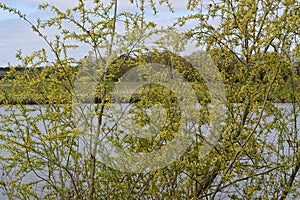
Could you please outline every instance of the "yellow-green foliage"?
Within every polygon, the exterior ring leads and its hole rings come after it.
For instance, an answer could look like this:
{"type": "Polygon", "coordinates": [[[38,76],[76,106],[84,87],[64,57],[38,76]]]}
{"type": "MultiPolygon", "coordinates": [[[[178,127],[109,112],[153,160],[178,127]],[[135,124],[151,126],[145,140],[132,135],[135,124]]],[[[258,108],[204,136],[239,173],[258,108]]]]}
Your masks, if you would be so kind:
{"type": "MultiPolygon", "coordinates": [[[[160,4],[176,12],[175,1],[168,0],[128,1],[137,11],[119,11],[117,6],[121,1],[115,0],[107,2],[78,0],[76,7],[63,10],[45,3],[40,5],[40,9],[52,12],[53,17],[31,21],[20,11],[0,2],[0,9],[16,15],[30,26],[45,42],[49,51],[40,49],[25,57],[20,50],[17,55],[20,64],[13,67],[0,82],[8,87],[1,87],[0,140],[0,187],[1,195],[9,199],[216,199],[297,199],[300,195],[299,164],[299,77],[294,68],[295,58],[299,57],[299,2],[294,0],[224,0],[204,2],[197,0],[188,0],[186,11],[198,10],[203,12],[192,12],[180,18],[170,30],[174,31],[163,36],[159,41],[160,45],[172,45],[180,41],[179,48],[148,50],[146,38],[160,35],[163,31],[147,16],[162,11],[160,4]],[[175,138],[182,118],[198,113],[190,129],[192,141],[188,148],[174,161],[159,169],[138,172],[117,170],[110,161],[110,157],[100,157],[111,150],[105,146],[109,143],[127,152],[142,155],[164,147],[175,138]],[[209,111],[212,95],[207,90],[203,75],[199,73],[193,64],[206,55],[197,52],[185,57],[178,53],[191,38],[210,55],[221,74],[225,87],[227,100],[223,103],[226,111],[222,125],[222,133],[211,150],[205,155],[199,155],[200,148],[207,143],[207,130],[201,125],[209,125],[212,115],[209,111]],[[138,65],[139,77],[133,72],[127,76],[133,89],[139,80],[157,78],[141,72],[149,70],[149,63],[169,66],[180,73],[192,87],[201,106],[183,115],[180,106],[181,99],[170,89],[162,85],[150,83],[136,89],[128,100],[133,102],[125,118],[126,105],[112,100],[119,95],[127,101],[129,96],[114,93],[114,86],[123,81],[121,76],[138,65]],[[69,53],[84,44],[91,48],[86,58],[72,58],[69,53]],[[159,121],[152,122],[147,111],[156,106],[166,112],[159,121]],[[176,40],[176,31],[186,24],[193,27],[182,33],[185,37],[176,40]],[[52,41],[45,35],[51,26],[57,30],[57,35],[52,41]],[[160,128],[156,135],[139,134],[142,129],[160,128]],[[17,72],[14,67],[25,67],[24,72],[17,72]],[[275,104],[276,101],[285,101],[291,104],[275,104]],[[118,33],[119,28],[124,28],[124,32],[118,33]],[[96,126],[90,126],[96,121],[96,126]]],[[[165,162],[158,157],[151,162],[165,162]]],[[[128,161],[126,156],[117,159],[128,161]]],[[[192,102],[183,102],[190,107],[192,102]]]]}

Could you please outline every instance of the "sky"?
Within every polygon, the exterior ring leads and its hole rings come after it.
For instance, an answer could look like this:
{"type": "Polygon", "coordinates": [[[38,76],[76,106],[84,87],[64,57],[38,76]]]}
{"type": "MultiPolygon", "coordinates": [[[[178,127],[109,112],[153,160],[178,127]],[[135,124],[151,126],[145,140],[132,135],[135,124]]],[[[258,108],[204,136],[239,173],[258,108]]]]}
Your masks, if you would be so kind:
{"type": "MultiPolygon", "coordinates": [[[[36,50],[43,48],[47,48],[46,44],[36,33],[32,32],[31,27],[17,17],[4,11],[0,10],[0,66],[6,66],[8,62],[15,65],[17,62],[15,55],[17,50],[21,49],[24,55],[27,55],[36,50]]],[[[146,17],[151,20],[152,20],[157,24],[163,26],[170,25],[180,16],[186,15],[188,12],[186,8],[187,0],[171,0],[175,10],[174,13],[169,12],[165,6],[160,6],[158,15],[154,16],[150,10],[146,10],[146,17]]],[[[47,0],[0,0],[0,2],[16,8],[22,11],[30,19],[34,21],[38,17],[44,19],[51,15],[49,12],[41,11],[36,8],[41,3],[46,2],[47,0]]],[[[71,8],[78,2],[74,0],[48,0],[48,4],[52,4],[63,9],[71,8]]],[[[129,3],[129,0],[118,0],[118,11],[130,11],[134,10],[135,5],[129,3]]],[[[87,54],[87,49],[83,47],[74,51],[74,56],[83,57],[87,54]]],[[[55,29],[47,34],[54,35],[55,33],[55,29]]]]}

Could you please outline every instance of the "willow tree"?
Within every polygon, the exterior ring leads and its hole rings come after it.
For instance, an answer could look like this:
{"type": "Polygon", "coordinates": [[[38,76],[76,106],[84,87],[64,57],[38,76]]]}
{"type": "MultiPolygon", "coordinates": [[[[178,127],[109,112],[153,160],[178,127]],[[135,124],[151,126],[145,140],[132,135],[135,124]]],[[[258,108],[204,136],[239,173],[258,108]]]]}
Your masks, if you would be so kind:
{"type": "MultiPolygon", "coordinates": [[[[157,149],[162,157],[169,154],[159,149],[176,139],[175,144],[185,142],[184,138],[175,137],[180,125],[179,120],[185,119],[189,120],[192,113],[197,113],[197,110],[190,110],[183,115],[178,113],[178,102],[181,102],[181,109],[189,106],[190,101],[183,103],[179,98],[189,96],[180,87],[193,89],[185,82],[173,85],[173,91],[164,86],[172,73],[172,80],[182,76],[177,72],[172,72],[164,65],[174,65],[184,73],[186,62],[174,54],[161,54],[157,50],[152,56],[153,61],[148,66],[147,55],[149,46],[145,44],[146,40],[153,35],[161,52],[168,49],[158,35],[169,36],[168,30],[156,28],[154,23],[145,19],[146,3],[155,15],[158,11],[154,1],[129,1],[137,6],[138,12],[118,12],[118,1],[104,2],[79,0],[75,7],[64,10],[46,3],[39,5],[38,9],[50,11],[53,16],[45,20],[39,19],[32,21],[22,12],[3,3],[0,4],[1,9],[14,14],[30,26],[35,33],[45,41],[45,47],[25,56],[20,49],[16,55],[20,64],[8,65],[11,69],[2,81],[10,87],[1,89],[2,106],[1,119],[1,157],[2,175],[0,184],[2,194],[10,199],[76,199],[125,198],[186,197],[185,190],[188,186],[182,185],[176,188],[175,186],[184,180],[185,175],[172,169],[178,165],[170,166],[162,165],[163,169],[151,168],[144,171],[130,159],[124,160],[125,164],[114,167],[108,156],[115,156],[114,152],[107,152],[105,140],[117,147],[127,149],[136,154],[132,158],[144,159],[140,156],[157,149]],[[124,59],[116,59],[120,54],[136,57],[133,64],[126,62],[127,65],[142,66],[125,74],[126,79],[133,75],[135,80],[152,79],[145,85],[133,85],[141,99],[131,107],[127,116],[136,122],[135,124],[127,122],[129,118],[122,117],[124,104],[113,110],[112,96],[118,99],[118,95],[110,92],[111,86],[118,82],[120,70],[124,63],[124,59]],[[72,51],[82,45],[89,46],[90,52],[83,60],[71,56],[72,51]],[[148,132],[142,127],[147,127],[149,120],[148,110],[154,108],[151,113],[158,122],[149,128],[149,134],[143,132],[141,137],[136,129],[148,132]],[[56,30],[56,35],[47,35],[48,29],[56,30]],[[130,167],[122,169],[128,163],[135,167],[133,171],[130,167]],[[24,68],[23,72],[16,72],[16,67],[24,68]],[[153,127],[158,135],[151,135],[153,127]],[[118,28],[123,30],[117,34],[118,28]],[[165,115],[160,111],[166,111],[165,115]]],[[[173,34],[172,51],[182,47],[185,42],[178,34],[173,34]]],[[[168,160],[159,160],[155,153],[151,156],[158,162],[148,159],[148,163],[159,167],[161,162],[170,164],[168,160]]],[[[158,4],[165,4],[172,12],[172,4],[167,1],[162,1],[158,4]]],[[[171,155],[179,149],[173,146],[169,151],[171,155]]],[[[143,167],[149,168],[144,163],[143,167]]]]}
{"type": "Polygon", "coordinates": [[[299,19],[300,6],[298,1],[269,1],[251,0],[247,1],[221,0],[203,4],[198,1],[189,1],[188,8],[192,10],[201,8],[201,13],[193,14],[179,19],[178,25],[184,26],[187,21],[192,20],[196,25],[189,30],[188,35],[196,39],[199,45],[203,45],[213,58],[223,76],[227,94],[228,122],[219,144],[215,149],[213,167],[209,166],[197,176],[193,177],[194,181],[202,186],[198,191],[197,197],[245,199],[260,198],[265,199],[276,198],[274,199],[296,198],[299,194],[299,135],[298,126],[299,78],[296,73],[294,64],[299,54],[299,19]],[[275,104],[275,102],[288,102],[288,109],[286,104],[275,104]]]}
{"type": "MultiPolygon", "coordinates": [[[[63,10],[45,3],[40,5],[39,9],[51,11],[53,17],[43,20],[30,21],[22,12],[1,3],[0,8],[16,15],[31,26],[33,31],[45,41],[46,47],[24,57],[22,51],[16,52],[21,66],[27,69],[18,74],[13,68],[2,81],[11,87],[2,89],[3,104],[1,115],[1,157],[2,175],[0,184],[3,194],[11,199],[197,199],[205,198],[260,199],[295,197],[299,195],[299,149],[297,121],[298,106],[298,78],[293,67],[293,58],[299,56],[299,4],[295,1],[236,1],[222,0],[203,5],[200,1],[188,1],[187,10],[191,14],[179,19],[173,27],[162,29],[146,19],[146,12],[156,14],[161,8],[153,0],[129,1],[138,8],[136,12],[118,12],[118,0],[108,2],[79,0],[74,8],[63,10]],[[189,37],[205,48],[216,63],[212,64],[204,52],[196,52],[185,58],[176,55],[187,47],[189,37]],[[213,100],[224,93],[221,83],[214,85],[218,90],[208,93],[212,86],[204,85],[218,78],[218,72],[212,70],[213,66],[217,66],[225,84],[227,101],[217,105],[213,100]],[[207,135],[209,123],[218,121],[220,116],[222,120],[222,135],[209,141],[207,135]],[[86,44],[91,50],[84,59],[72,58],[71,51],[86,44]],[[183,26],[189,20],[193,20],[194,26],[187,33],[178,34],[177,25],[183,26]],[[276,106],[273,101],[284,100],[292,102],[292,108],[286,112],[282,106],[276,106]],[[185,135],[176,136],[183,123],[188,129],[190,143],[185,142],[185,135]],[[48,28],[54,28],[58,31],[55,37],[46,35],[48,28]],[[133,94],[139,97],[135,104],[122,104],[129,101],[133,94]],[[198,73],[193,67],[200,63],[206,70],[198,73]],[[178,144],[164,152],[165,147],[171,143],[178,144]],[[129,95],[117,92],[128,87],[129,95]],[[205,145],[210,147],[204,156],[202,150],[205,145]],[[27,106],[26,98],[35,105],[27,106]],[[227,113],[217,112],[226,107],[227,113]],[[172,154],[182,150],[177,157],[172,154]],[[158,50],[150,51],[156,45],[158,50]],[[197,102],[202,105],[193,107],[197,102]],[[43,67],[42,72],[36,67],[43,67]],[[175,82],[177,77],[182,82],[175,82]],[[179,149],[186,144],[186,149],[179,149]],[[194,14],[197,9],[202,12],[194,14]]],[[[174,12],[172,1],[158,1],[174,12]]]]}
{"type": "MultiPolygon", "coordinates": [[[[31,27],[34,32],[45,41],[45,47],[35,51],[30,55],[23,55],[21,50],[16,53],[20,64],[16,66],[10,64],[11,70],[2,81],[10,87],[2,88],[1,96],[5,112],[1,112],[1,147],[2,151],[1,158],[2,173],[1,184],[1,193],[11,199],[96,199],[103,197],[115,196],[119,189],[115,189],[113,185],[117,185],[129,194],[126,184],[134,184],[129,175],[119,172],[100,162],[96,157],[99,137],[92,135],[81,137],[79,129],[79,122],[74,119],[74,102],[78,99],[82,100],[82,96],[74,94],[74,86],[79,90],[81,81],[95,81],[88,73],[95,73],[91,76],[99,81],[97,93],[101,101],[93,111],[97,113],[99,126],[105,126],[100,122],[105,115],[104,110],[107,103],[105,89],[110,81],[111,76],[105,73],[107,67],[120,52],[125,53],[139,52],[140,44],[139,48],[134,45],[141,37],[145,37],[144,31],[154,29],[155,24],[144,19],[144,1],[138,2],[127,2],[138,7],[137,12],[118,12],[118,1],[110,1],[105,3],[98,1],[85,1],[79,0],[75,7],[64,10],[46,3],[39,5],[38,9],[50,11],[52,16],[45,20],[38,19],[34,22],[27,17],[24,13],[3,3],[0,4],[1,9],[16,15],[31,27]],[[70,56],[73,49],[79,48],[82,44],[89,47],[89,56],[83,60],[70,56]],[[56,31],[56,35],[47,35],[47,31],[53,27],[56,31]],[[15,67],[21,67],[25,69],[22,73],[16,72],[15,67]],[[117,33],[117,26],[121,26],[123,34],[117,33]],[[127,175],[129,178],[122,181],[127,175]],[[33,106],[27,106],[29,102],[33,106]],[[43,67],[42,71],[37,69],[43,67]]],[[[154,12],[158,12],[154,8],[154,3],[150,1],[154,12]]]]}

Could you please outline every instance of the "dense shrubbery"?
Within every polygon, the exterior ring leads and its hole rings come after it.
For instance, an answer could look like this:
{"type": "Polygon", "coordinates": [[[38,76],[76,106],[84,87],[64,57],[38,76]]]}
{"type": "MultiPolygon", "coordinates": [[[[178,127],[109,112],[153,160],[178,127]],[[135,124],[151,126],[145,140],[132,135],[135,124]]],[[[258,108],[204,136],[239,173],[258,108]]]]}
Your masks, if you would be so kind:
{"type": "MultiPolygon", "coordinates": [[[[10,199],[275,199],[296,198],[300,196],[299,167],[299,78],[294,68],[293,61],[299,54],[299,2],[292,0],[257,0],[237,1],[221,0],[217,3],[212,2],[203,13],[192,13],[179,19],[174,26],[161,30],[146,18],[145,9],[149,3],[154,15],[160,8],[152,1],[134,1],[138,11],[117,13],[117,0],[105,4],[97,0],[92,2],[80,0],[74,8],[63,10],[45,3],[38,7],[43,10],[49,10],[55,15],[49,19],[39,20],[34,24],[23,13],[2,3],[0,8],[17,15],[31,26],[36,33],[45,41],[54,57],[50,59],[43,48],[23,58],[20,51],[16,56],[26,69],[19,73],[12,67],[5,78],[1,79],[3,84],[9,84],[10,88],[2,87],[1,94],[3,99],[0,116],[0,148],[2,152],[0,158],[1,172],[0,186],[2,194],[10,199]],[[181,100],[174,91],[157,84],[149,84],[139,89],[127,114],[125,108],[110,101],[111,83],[119,83],[121,76],[133,66],[154,63],[170,65],[187,79],[197,95],[200,107],[195,106],[193,102],[181,100]],[[136,171],[141,163],[128,155],[133,154],[142,157],[165,147],[174,139],[183,119],[192,120],[184,124],[192,138],[191,144],[176,160],[160,168],[136,171]],[[189,39],[195,39],[198,45],[203,47],[215,62],[223,79],[225,87],[208,94],[207,87],[202,84],[202,79],[190,63],[195,63],[206,65],[200,51],[184,59],[178,56],[189,39]],[[82,43],[91,46],[91,53],[84,59],[70,58],[68,51],[82,43]],[[145,39],[152,35],[160,36],[162,48],[149,54],[145,39]],[[49,27],[56,27],[58,36],[52,42],[42,32],[49,27]],[[185,25],[190,19],[195,25],[189,30],[183,33],[173,29],[185,25]],[[112,164],[114,160],[102,154],[107,154],[124,163],[124,170],[112,164]],[[224,101],[218,105],[209,103],[214,95],[222,97],[224,101]],[[220,128],[206,128],[212,123],[216,123],[215,115],[220,116],[220,128]],[[126,151],[123,155],[106,147],[110,145],[126,151]],[[116,33],[118,22],[124,29],[124,33],[116,33]],[[204,145],[211,147],[210,151],[201,154],[204,145]],[[291,104],[279,105],[273,101],[287,101],[291,104]],[[185,106],[194,108],[184,113],[181,109],[185,106]],[[90,100],[94,100],[96,95],[97,104],[85,104],[90,100]],[[25,105],[27,100],[36,104],[32,106],[25,105]],[[144,134],[158,129],[155,135],[144,134]],[[227,112],[221,113],[221,107],[225,107],[227,112]],[[218,24],[210,24],[217,18],[218,24]],[[156,109],[165,113],[151,112],[156,109]],[[219,129],[222,134],[217,138],[219,129]],[[221,95],[226,92],[226,99],[221,95]],[[182,40],[181,35],[188,36],[182,40]]],[[[162,152],[148,161],[149,166],[165,162],[171,152],[162,152]]],[[[187,6],[188,11],[205,8],[198,1],[189,0],[187,6]]],[[[145,79],[143,72],[138,78],[132,73],[127,76],[128,80],[145,79]]],[[[172,10],[172,1],[159,1],[172,10]]],[[[180,144],[170,150],[175,153],[180,144]]],[[[217,77],[212,75],[204,78],[213,79],[217,77]]],[[[147,71],[147,65],[142,69],[147,71]]]]}

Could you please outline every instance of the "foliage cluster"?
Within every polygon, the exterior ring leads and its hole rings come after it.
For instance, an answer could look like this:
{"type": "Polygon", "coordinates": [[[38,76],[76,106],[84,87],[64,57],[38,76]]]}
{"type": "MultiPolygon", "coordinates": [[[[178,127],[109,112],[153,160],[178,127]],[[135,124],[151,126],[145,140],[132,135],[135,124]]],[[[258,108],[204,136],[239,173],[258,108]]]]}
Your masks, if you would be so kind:
{"type": "MultiPolygon", "coordinates": [[[[118,1],[79,0],[74,8],[63,10],[45,3],[40,5],[39,9],[52,11],[53,16],[45,20],[37,19],[35,23],[31,21],[19,10],[0,2],[0,9],[17,15],[31,26],[33,30],[45,41],[49,50],[41,49],[23,57],[21,50],[16,54],[20,62],[19,66],[27,69],[20,74],[13,69],[1,80],[12,86],[8,90],[3,86],[1,93],[5,98],[1,107],[0,121],[1,177],[0,186],[2,194],[9,199],[287,199],[295,199],[300,196],[299,106],[299,78],[294,67],[294,60],[299,57],[300,4],[295,0],[226,0],[212,1],[207,5],[197,0],[188,0],[187,11],[201,10],[179,18],[173,27],[160,28],[153,22],[145,18],[145,12],[158,13],[161,4],[167,6],[171,12],[176,12],[170,0],[152,1],[128,1],[137,7],[137,12],[118,12],[118,1]],[[109,101],[111,82],[120,82],[122,74],[130,70],[130,66],[137,65],[147,71],[146,63],[167,64],[183,74],[195,90],[202,107],[191,112],[199,114],[192,127],[192,144],[178,159],[159,169],[149,170],[142,173],[116,169],[98,157],[107,151],[101,142],[105,138],[112,144],[122,149],[141,154],[161,149],[174,139],[183,115],[178,105],[181,100],[173,91],[160,85],[149,85],[140,88],[138,100],[132,105],[128,117],[124,119],[122,105],[113,109],[114,104],[109,101]],[[208,125],[212,115],[209,111],[210,97],[200,75],[180,57],[176,57],[184,48],[187,40],[196,41],[198,46],[203,47],[215,62],[224,81],[227,99],[223,106],[227,108],[222,128],[222,134],[209,153],[204,156],[199,155],[199,149],[207,142],[204,127],[208,125]],[[98,97],[96,104],[91,105],[92,109],[79,111],[91,114],[97,123],[96,131],[91,134],[89,123],[80,124],[82,119],[77,120],[74,116],[74,111],[84,98],[93,98],[98,97]],[[69,54],[70,49],[79,48],[81,44],[88,44],[91,50],[89,55],[84,59],[72,58],[69,54]],[[163,34],[162,40],[157,40],[156,53],[149,56],[147,38],[163,34]],[[149,110],[156,105],[165,112],[157,122],[151,122],[149,110]],[[128,134],[137,130],[160,128],[158,134],[153,136],[128,134]],[[177,34],[178,29],[188,23],[196,24],[187,31],[177,34]],[[55,26],[57,34],[52,41],[45,33],[55,26]],[[288,99],[291,104],[274,104],[276,99],[288,99]],[[26,105],[25,99],[36,101],[35,105],[26,105]],[[123,27],[124,32],[117,34],[117,26],[123,27]],[[79,66],[79,71],[74,70],[74,66],[79,66]],[[44,66],[42,71],[37,69],[44,66]]],[[[203,59],[201,53],[196,52],[187,58],[192,64],[203,59]]],[[[128,75],[129,79],[141,80],[150,76],[140,71],[141,76],[128,75]]],[[[158,158],[152,162],[164,162],[158,158]]]]}

